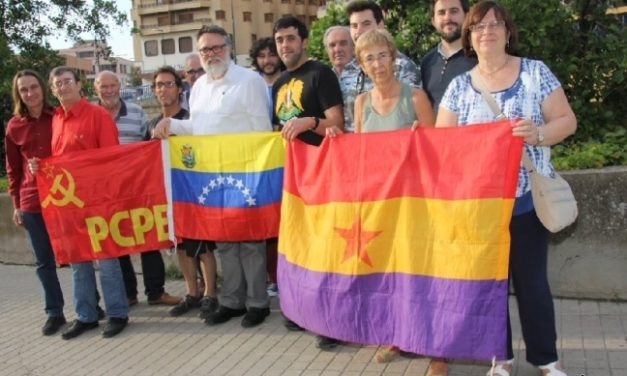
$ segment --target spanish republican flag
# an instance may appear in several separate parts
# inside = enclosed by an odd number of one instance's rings
[[[161,144],[155,141],[116,146],[70,153],[41,160],[37,178],[43,216],[58,263],[65,263],[117,257],[131,253],[172,247],[168,237],[167,200],[164,186]]]
[[[523,140],[512,136],[509,120],[474,126],[439,129],[425,129],[345,135],[324,141],[319,149],[300,142],[290,142],[287,156],[279,241],[279,279],[281,308],[287,317],[312,332],[345,341],[378,345],[397,345],[403,350],[430,356],[477,359],[504,358],[506,350],[507,286],[510,238],[508,229],[514,203]]]
[[[284,143],[279,133],[261,133],[201,136],[179,136],[169,138],[169,152],[174,223],[174,231],[177,237],[218,241],[234,241],[259,240],[274,237],[278,234],[285,154]]]

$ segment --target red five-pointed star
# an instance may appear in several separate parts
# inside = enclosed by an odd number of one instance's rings
[[[362,225],[360,217],[357,215],[355,221],[350,229],[347,229],[335,227],[335,231],[339,233],[346,241],[346,247],[342,263],[356,255],[362,261],[371,267],[372,267],[372,263],[366,250],[366,246],[383,231],[368,231],[362,230]]]

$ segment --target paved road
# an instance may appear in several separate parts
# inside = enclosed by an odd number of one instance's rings
[[[283,328],[280,314],[274,301],[272,314],[264,324],[252,329],[243,329],[237,320],[212,328],[205,326],[193,313],[177,318],[168,317],[167,307],[150,306],[143,300],[131,310],[131,322],[123,333],[113,339],[102,339],[98,330],[94,330],[70,341],[63,341],[59,335],[44,338],[39,332],[45,318],[42,311],[42,301],[33,267],[0,264],[0,375],[108,375],[401,375],[423,375],[429,362],[425,358],[410,359],[404,358],[382,365],[371,361],[377,347],[344,346],[334,352],[321,352],[315,346],[315,338],[311,334],[289,332]],[[558,299],[555,301],[558,324],[559,349],[570,376],[627,376],[627,303],[615,303]],[[520,328],[514,327],[517,361],[514,376],[535,376],[540,373],[524,361],[523,343],[520,339]],[[450,376],[483,376],[488,368],[485,363],[452,363]],[[69,269],[60,269],[60,276],[63,288],[66,293],[66,315],[70,321],[74,316],[71,299],[71,277]],[[183,295],[184,289],[182,281],[169,281],[166,288],[169,292]],[[513,320],[517,323],[517,314],[512,309]]]

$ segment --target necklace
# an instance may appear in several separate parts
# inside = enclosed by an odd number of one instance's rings
[[[491,77],[495,74],[500,71],[508,64],[510,57],[508,54],[503,64],[499,67],[495,69],[490,72],[488,72],[483,69],[482,69],[480,65],[478,65],[479,69],[479,72],[485,77]]]

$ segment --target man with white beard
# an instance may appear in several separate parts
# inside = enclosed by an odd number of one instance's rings
[[[257,72],[235,65],[231,60],[232,43],[224,28],[214,26],[205,26],[198,32],[197,47],[206,74],[196,81],[192,89],[190,99],[190,119],[184,120],[165,118],[158,123],[153,132],[153,137],[164,139],[171,134],[181,135],[186,134],[200,135],[268,131],[272,130],[268,113],[269,101],[265,82]],[[261,324],[269,314],[269,300],[266,288],[266,242],[252,240],[241,242],[216,242],[224,276],[219,308],[205,318],[206,325],[216,325],[227,321],[234,317],[245,315],[241,323],[242,327],[252,327]]]

